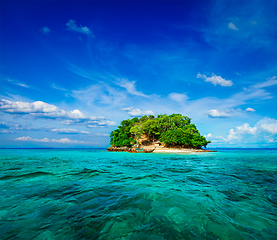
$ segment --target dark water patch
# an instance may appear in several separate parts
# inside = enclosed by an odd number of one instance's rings
[[[109,171],[97,169],[92,169],[84,168],[83,170],[76,172],[75,170],[72,174],[72,172],[68,173],[68,175],[74,176],[82,178],[83,177],[93,177],[98,176],[104,173],[110,173]]]
[[[54,176],[55,174],[47,172],[35,172],[26,174],[18,175],[7,175],[0,178],[0,180],[7,180],[20,179],[24,179],[40,177],[45,176]]]
[[[239,190],[227,190],[223,191],[219,191],[224,194],[228,200],[235,202],[242,201],[247,199],[251,199],[251,195],[247,193],[242,193],[237,191]]]
[[[122,177],[118,176],[119,178],[118,179],[114,179],[113,182],[123,181],[127,181],[133,178],[132,176],[126,176],[125,174],[121,173],[122,176],[123,175]],[[119,175],[120,175],[120,174],[116,174]]]
[[[272,191],[268,193],[267,199],[276,209],[277,207],[277,192]],[[277,208],[275,214],[277,217]]]
[[[38,217],[45,219],[46,219],[54,215],[56,215],[60,213],[62,208],[62,205],[59,205],[61,206],[54,204],[48,203],[46,204],[45,204],[39,208],[39,212]]]
[[[154,174],[147,174],[136,177],[133,177],[133,180],[139,180],[148,179],[152,179],[161,178],[162,176],[158,174],[152,173]]]
[[[226,175],[235,179],[242,180],[245,178],[237,174],[228,174]]]
[[[274,184],[277,183],[276,180],[277,182],[276,177],[276,176],[271,178],[269,177],[264,179],[265,182],[272,183]],[[276,185],[276,187],[277,187],[277,186]]]
[[[166,168],[163,170],[175,173],[187,173],[193,171],[193,169],[180,167],[171,168],[169,167],[170,168]]]
[[[92,169],[84,168],[83,170],[79,172],[79,174],[94,173],[110,173],[108,171],[97,169]]]
[[[19,167],[14,167],[6,169],[8,171],[19,170],[23,169]]]
[[[205,182],[204,179],[201,179],[201,177],[191,176],[187,176],[187,180],[193,182],[200,184],[207,184],[206,180]]]

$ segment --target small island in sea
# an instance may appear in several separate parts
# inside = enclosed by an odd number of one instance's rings
[[[191,119],[189,117],[178,114],[166,115],[168,114],[163,114],[156,117],[152,115],[145,115],[140,118],[136,117],[122,121],[118,128],[111,132],[110,137],[110,147],[106,150],[111,151],[125,151],[133,153],[169,152],[176,153],[201,152],[210,152],[210,150],[205,150],[201,148],[206,147],[209,142],[205,137],[201,135],[195,125],[191,123]]]

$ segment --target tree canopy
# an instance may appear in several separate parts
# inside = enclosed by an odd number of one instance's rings
[[[110,136],[110,140],[111,146],[120,147],[125,146],[130,147],[138,142],[138,141],[143,134],[147,135],[148,140],[153,142],[158,140],[164,143],[167,147],[182,146],[188,148],[197,148],[206,147],[209,142],[211,141],[207,141],[205,137],[200,134],[195,125],[191,123],[191,119],[189,117],[178,114],[172,114],[170,115],[164,114],[155,117],[152,115],[146,115],[139,118],[136,117],[129,120],[123,120],[116,130],[111,132]]]

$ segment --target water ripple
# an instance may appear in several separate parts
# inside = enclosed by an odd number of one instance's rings
[[[0,199],[0,233],[1,239],[124,239],[132,240],[149,239],[220,239],[224,240],[235,239],[277,239],[277,194],[276,177],[277,163],[276,152],[268,151],[253,153],[225,151],[214,154],[205,153],[197,155],[185,154],[145,154],[111,153],[100,150],[87,150],[21,150],[10,152],[6,150],[2,152],[0,163],[1,170],[0,181],[1,192]]]

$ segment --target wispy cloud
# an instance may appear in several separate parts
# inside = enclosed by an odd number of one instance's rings
[[[219,111],[215,109],[210,110],[208,112],[208,116],[212,118],[225,118],[230,117],[232,116],[229,111],[230,110],[223,111]]]
[[[169,97],[172,101],[173,100],[177,102],[184,102],[190,98],[185,94],[173,93],[171,93],[170,95],[169,93]]]
[[[129,94],[145,97],[149,98],[147,97],[150,97],[141,92],[136,90],[135,81],[130,81],[127,79],[117,79],[116,84],[117,84],[121,87],[126,89],[126,90]]]
[[[26,125],[27,124],[20,124],[12,122],[7,123],[9,124],[4,123],[0,123],[0,130],[1,128],[6,130],[7,129],[15,131],[39,131],[52,132],[60,134],[91,134],[91,133],[87,131],[79,130],[71,128],[60,128],[40,127],[34,127],[30,124]],[[96,122],[99,123],[99,122],[100,121]]]
[[[69,21],[66,25],[68,30],[79,32],[87,35],[92,35],[92,34],[91,30],[87,27],[86,26],[84,27],[80,25],[80,26],[77,25],[75,20],[69,20]]]
[[[89,134],[91,133],[87,131],[83,131],[74,129],[68,129],[64,128],[62,129],[51,129],[52,132],[55,132],[61,134]]]
[[[4,123],[0,123],[0,128],[3,128],[13,130],[19,130],[30,131],[47,130],[47,128],[35,128],[29,125],[24,124],[20,124],[12,122],[7,123],[9,124]]]
[[[23,141],[40,142],[48,143],[51,142],[55,143],[72,144],[88,144],[89,142],[80,141],[76,140],[71,140],[67,138],[55,139],[51,139],[47,138],[39,139],[32,138],[29,136],[22,136],[24,137],[20,137],[13,140],[18,141]]]
[[[15,85],[16,85],[26,88],[31,88],[29,86],[24,83],[17,82],[13,80],[9,79],[7,79],[9,82]]]
[[[228,26],[228,28],[232,29],[233,30],[239,30],[231,21]]]
[[[88,125],[86,126],[88,127],[93,127],[97,126],[98,128],[98,126],[102,127],[109,126],[115,126],[116,124],[116,122],[108,120],[103,120],[96,123],[96,125]],[[93,122],[91,122],[91,124],[95,123]]]
[[[209,26],[205,26],[202,30],[204,37],[208,44],[209,44],[223,52],[227,50],[235,50],[237,54],[253,52],[262,48],[264,52],[270,51],[275,53],[276,49],[276,37],[272,33],[272,29],[274,29],[276,25],[276,19],[274,10],[276,7],[276,1],[271,1],[269,5],[267,1],[241,1],[241,4],[230,4],[230,1],[215,1],[210,13],[210,22]],[[262,59],[266,63],[266,57]],[[226,24],[226,16],[228,21]]]
[[[261,89],[259,88],[269,87],[277,84],[277,77],[275,76],[268,78],[267,81],[255,84],[256,85],[251,86],[252,88],[256,88]]]
[[[50,29],[46,26],[43,27],[39,30],[45,34],[48,34],[50,31]]]
[[[58,90],[67,91],[67,89],[59,87],[58,87],[53,84],[52,86],[53,88]]]
[[[197,78],[201,78],[205,80],[205,82],[211,82],[212,84],[216,86],[216,85],[220,85],[225,87],[229,87],[233,85],[232,81],[230,80],[223,79],[221,76],[217,76],[214,74],[213,73],[211,77],[208,77],[205,75],[204,74],[202,75],[198,73],[197,76]]]
[[[128,107],[126,108],[122,108],[123,111],[127,111],[128,112],[130,116],[135,117],[139,117],[145,115],[154,115],[154,112],[150,110],[143,111],[137,108],[135,109],[132,107]]]
[[[126,92],[114,88],[105,83],[100,83],[90,86],[85,89],[77,90],[73,90],[72,92],[72,96],[77,99],[89,105],[94,105],[95,103],[108,105],[112,106],[113,105],[119,105],[124,103],[127,99]]]
[[[23,83],[18,83],[16,84],[22,87],[29,88],[29,86]]]
[[[104,137],[109,137],[111,135],[109,134],[100,134],[98,133],[94,135]]]

